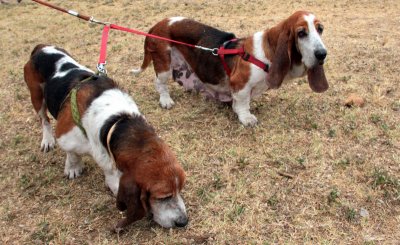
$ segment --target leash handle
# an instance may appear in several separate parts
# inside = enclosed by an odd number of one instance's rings
[[[50,3],[39,0],[31,0],[33,1],[46,6],[57,10],[71,15],[77,17],[86,21],[90,21],[94,20],[93,17],[87,16],[79,13],[73,10],[67,10],[63,8],[50,4]]]

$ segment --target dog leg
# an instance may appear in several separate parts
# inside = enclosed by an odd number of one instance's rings
[[[81,156],[73,152],[67,152],[67,156],[65,164],[64,174],[67,178],[72,179],[79,177],[81,174],[84,166],[81,161]]]
[[[41,149],[43,152],[47,152],[53,149],[55,145],[55,139],[53,135],[52,128],[47,115],[47,109],[45,101],[43,99],[41,108],[38,112],[39,118],[40,116],[42,126],[43,134],[41,144]]]
[[[36,112],[40,118],[43,132],[43,135],[41,145],[41,151],[47,152],[54,148],[55,144],[55,139],[52,132],[52,128],[47,115],[47,107],[44,98],[43,88],[44,84],[41,77],[37,71],[35,70],[31,61],[27,61],[29,62],[24,66],[24,78],[30,92],[31,100],[33,106]]]
[[[257,123],[257,119],[254,115],[250,113],[250,102],[251,94],[250,96],[251,90],[249,89],[243,89],[235,93],[232,93],[233,102],[232,107],[235,113],[237,114],[240,121],[244,126],[255,126]]]
[[[174,104],[174,102],[170,96],[169,91],[167,84],[168,79],[171,77],[171,71],[168,71],[164,72],[158,73],[155,79],[155,86],[160,95],[160,99],[159,101],[162,108],[167,109],[171,109]]]

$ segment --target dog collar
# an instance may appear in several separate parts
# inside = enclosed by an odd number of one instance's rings
[[[106,140],[106,144],[107,150],[109,154],[111,159],[112,159],[113,164],[115,167],[116,163],[115,158],[111,150],[110,143],[112,135],[117,125],[123,118],[120,118],[112,125],[107,134]]]

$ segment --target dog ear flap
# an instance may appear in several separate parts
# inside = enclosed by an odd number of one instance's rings
[[[320,93],[326,91],[329,87],[329,85],[326,78],[323,66],[322,65],[318,65],[312,68],[307,71],[307,75],[309,83],[309,85],[314,92],[316,92]]]
[[[283,81],[290,68],[291,64],[291,52],[293,40],[293,34],[289,29],[280,33],[278,39],[276,48],[272,62],[271,67],[269,71],[268,81],[267,81],[270,88],[279,88]]]
[[[148,192],[143,189],[142,188],[140,198],[141,204],[146,214],[147,212],[148,214],[149,208],[150,210],[149,196],[149,192]]]
[[[141,198],[143,192],[135,182],[132,175],[128,174],[129,173],[124,173],[120,179],[119,189],[117,195],[117,208],[121,211],[126,210],[126,216],[123,220],[119,221],[117,225],[116,224],[116,229],[121,229],[130,224],[144,217],[147,211],[147,207],[148,206],[144,207]]]

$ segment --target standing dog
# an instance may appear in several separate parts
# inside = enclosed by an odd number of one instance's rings
[[[238,55],[227,55],[223,61],[231,72],[230,76],[224,71],[224,67],[219,57],[205,51],[149,37],[145,38],[144,51],[144,59],[141,68],[133,70],[134,74],[139,74],[153,61],[154,69],[156,74],[155,83],[156,88],[160,95],[160,103],[163,108],[170,108],[175,104],[170,96],[167,85],[167,80],[171,77],[188,90],[193,90],[204,93],[207,97],[211,97],[224,102],[232,101],[232,107],[242,124],[246,126],[252,126],[257,123],[257,119],[250,111],[250,99],[261,94],[267,89],[280,87],[283,81],[303,76],[307,74],[310,87],[314,92],[322,92],[328,89],[328,84],[324,73],[323,64],[327,54],[326,48],[321,39],[323,25],[313,14],[303,11],[298,11],[274,27],[257,33],[249,37],[236,40],[234,34],[221,31],[193,20],[180,17],[174,17],[162,20],[150,29],[149,33],[155,35],[179,41],[210,48],[218,48],[222,46],[227,49],[233,49],[242,48],[249,55],[265,65],[267,73],[259,67]]]
[[[185,179],[184,171],[167,145],[157,136],[154,130],[140,113],[137,106],[130,96],[119,89],[116,83],[108,77],[95,75],[92,71],[76,62],[65,50],[53,46],[39,45],[34,48],[29,61],[24,66],[24,78],[30,91],[33,107],[40,117],[43,131],[43,138],[41,144],[41,149],[46,152],[54,148],[55,142],[47,113],[47,109],[57,121],[55,134],[59,145],[67,154],[64,173],[70,179],[76,178],[81,174],[83,167],[80,154],[90,154],[104,171],[106,184],[117,198],[117,207],[121,210],[127,210],[126,218],[119,222],[116,227],[122,228],[136,220],[140,219],[148,212],[153,213],[153,219],[163,227],[185,226],[188,222],[185,206],[180,193],[184,185]],[[72,118],[73,101],[69,99],[70,92],[74,87],[78,89],[76,96],[77,113],[81,115],[81,130]]]

